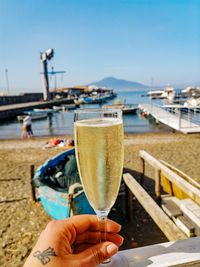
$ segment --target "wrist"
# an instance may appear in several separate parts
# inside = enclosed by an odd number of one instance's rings
[[[52,266],[56,266],[57,256],[57,255],[52,247],[49,246],[47,249],[43,250],[41,250],[33,249],[31,253],[27,259],[23,267],[44,267],[44,265],[48,267]]]

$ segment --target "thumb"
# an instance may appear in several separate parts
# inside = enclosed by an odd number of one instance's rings
[[[117,253],[118,249],[118,246],[113,243],[109,242],[103,242],[98,244],[97,244],[85,250],[81,253],[79,255],[80,258],[83,259],[84,263],[83,266],[95,267],[96,266],[106,260],[113,256],[113,255]]]

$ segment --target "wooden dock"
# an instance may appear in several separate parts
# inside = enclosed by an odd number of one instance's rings
[[[151,104],[145,103],[143,104],[139,104],[138,108],[147,114],[153,116],[156,120],[156,121],[164,124],[177,131],[179,131],[185,134],[194,133],[200,133],[200,125],[192,122],[189,118],[189,120],[181,118],[181,114],[180,109],[178,115],[170,112],[166,110],[161,107],[156,106]]]
[[[25,110],[26,111],[36,108],[52,108],[53,105],[70,104],[74,103],[73,100],[71,100],[63,98],[64,99],[59,100],[41,101],[34,102],[20,103],[15,104],[7,105],[0,106],[0,121],[2,121],[6,119],[10,119],[14,118],[18,115],[22,114]]]

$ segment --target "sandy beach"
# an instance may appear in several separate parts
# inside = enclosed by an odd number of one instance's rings
[[[44,212],[40,203],[34,203],[31,198],[30,175],[30,165],[34,164],[36,169],[46,160],[63,151],[63,148],[42,149],[49,137],[43,138],[34,138],[30,140],[1,140],[0,143],[0,266],[5,267],[20,267],[30,252],[39,234],[51,218]],[[200,135],[184,135],[176,133],[158,134],[129,134],[125,135],[125,155],[124,168],[133,170],[140,173],[140,164],[138,154],[139,150],[145,150],[157,158],[167,161],[183,171],[193,178],[200,181]],[[146,245],[166,241],[166,239],[140,206],[138,203],[134,203],[134,208],[133,215],[134,221],[131,223],[125,220],[123,206],[120,202],[120,196],[117,205],[121,206],[122,218],[118,218],[115,212],[116,208],[113,209],[110,216],[118,221],[122,223],[123,231],[125,238],[123,249]],[[154,172],[149,168],[147,168],[147,175],[152,176]],[[149,227],[152,227],[150,235]]]

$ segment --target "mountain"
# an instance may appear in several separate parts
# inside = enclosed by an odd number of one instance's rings
[[[130,81],[121,79],[118,79],[114,77],[107,77],[103,79],[102,80],[90,83],[89,85],[95,85],[99,87],[107,87],[115,89],[144,89],[150,87],[145,85],[144,85],[140,83],[134,81]]]

